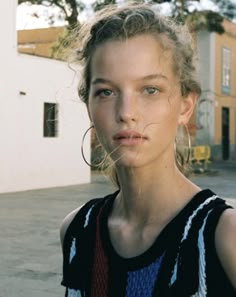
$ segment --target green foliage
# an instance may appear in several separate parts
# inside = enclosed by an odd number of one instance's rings
[[[218,34],[222,34],[224,33],[224,29],[222,25],[222,22],[224,18],[217,13],[216,13],[212,11],[195,11],[195,12],[187,16],[187,21],[191,30],[194,31],[199,31],[206,30],[210,32],[217,32]]]
[[[51,58],[59,60],[63,60],[65,59],[64,54],[64,50],[69,44],[68,35],[69,37],[70,30],[67,28],[65,28],[63,32],[57,39],[53,44],[50,49],[50,54]]]
[[[118,3],[117,2],[116,0],[97,0],[99,1],[95,1],[92,5],[92,6],[95,12],[96,11],[97,11],[101,9],[107,5],[114,4]]]
[[[206,21],[207,19],[206,25],[206,29],[211,32],[218,32],[216,33],[222,34],[224,33],[224,29],[222,25],[222,22],[224,18],[220,15],[214,12],[210,11],[209,10],[206,14]]]

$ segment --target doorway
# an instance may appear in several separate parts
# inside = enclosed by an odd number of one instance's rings
[[[229,108],[227,107],[223,107],[222,110],[222,156],[223,160],[228,160],[230,155],[230,147],[229,130],[230,117]]]

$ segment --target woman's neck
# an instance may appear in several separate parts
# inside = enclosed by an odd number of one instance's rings
[[[135,221],[139,224],[145,224],[154,220],[164,221],[175,215],[200,189],[183,176],[176,167],[175,165],[171,166],[166,165],[161,167],[153,167],[148,170],[144,170],[140,168],[133,168],[125,169],[118,168],[118,174],[120,185],[120,192],[115,202],[113,214],[124,217],[128,220]]]

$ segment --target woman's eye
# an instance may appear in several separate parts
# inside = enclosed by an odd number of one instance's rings
[[[155,87],[146,87],[144,90],[144,92],[150,95],[153,95],[159,92],[159,89]]]
[[[96,91],[95,95],[97,96],[108,97],[112,95],[113,94],[112,90],[106,89],[101,89],[97,91]]]

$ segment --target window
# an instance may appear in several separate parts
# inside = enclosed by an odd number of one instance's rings
[[[58,104],[52,103],[44,103],[44,137],[56,137],[58,133]]]
[[[229,94],[230,94],[230,67],[231,53],[230,49],[224,48],[223,46],[222,51],[222,82],[221,87],[222,93]]]

